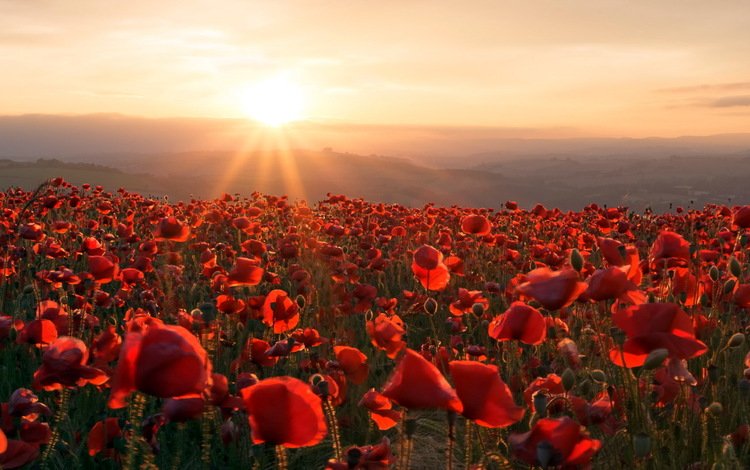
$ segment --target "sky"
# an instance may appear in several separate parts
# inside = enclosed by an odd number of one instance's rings
[[[149,117],[244,117],[248,113],[246,97],[262,83],[281,80],[293,84],[302,101],[299,119],[317,122],[401,125],[490,127],[549,130],[559,136],[561,128],[573,135],[628,137],[698,135],[750,131],[750,1],[613,1],[609,0],[491,1],[280,1],[214,0],[210,1],[0,0],[0,115],[116,113]]]

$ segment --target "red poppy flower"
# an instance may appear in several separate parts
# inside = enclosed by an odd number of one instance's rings
[[[654,242],[651,249],[650,256],[651,262],[653,266],[664,263],[669,267],[686,264],[690,257],[690,245],[682,236],[674,232],[668,231],[662,231]]]
[[[117,278],[119,271],[119,260],[113,255],[106,256],[88,256],[88,271],[98,283],[103,284],[108,283]]]
[[[401,419],[403,412],[401,411],[392,409],[392,401],[372,388],[367,392],[363,396],[358,404],[368,409],[371,418],[377,426],[379,430],[385,430],[390,429],[397,425]]]
[[[750,284],[738,284],[735,289],[733,297],[734,303],[739,306],[743,308],[750,308]]]
[[[516,301],[502,314],[494,318],[490,323],[488,329],[489,336],[499,341],[518,340],[524,343],[532,345],[540,344],[546,339],[547,333],[547,328],[544,316],[536,309],[520,301]]]
[[[423,408],[440,408],[459,413],[463,410],[463,406],[455,391],[434,365],[417,352],[408,348],[393,371],[384,388],[382,394],[406,408],[418,409]]]
[[[506,427],[520,420],[525,412],[524,408],[515,405],[510,388],[501,380],[497,367],[493,365],[487,365],[473,361],[453,361],[449,363],[450,374],[455,384],[457,394],[463,405],[463,416],[476,422],[478,425],[491,428]]]
[[[646,301],[646,295],[638,289],[634,283],[628,279],[628,271],[623,268],[613,266],[608,268],[597,270],[588,280],[588,287],[585,294],[588,298],[596,301],[600,301],[617,299],[627,303],[639,304]]]
[[[545,267],[534,269],[526,275],[526,282],[524,282],[517,287],[517,292],[532,298],[541,304],[545,308],[549,310],[556,310],[567,306],[574,302],[582,292],[586,290],[587,285],[579,280],[578,274],[575,270],[567,268],[559,271],[553,271]]]
[[[84,365],[88,360],[88,351],[85,344],[80,339],[69,337],[60,337],[51,344],[42,357],[42,364],[34,375],[33,388],[41,388],[48,391],[61,389],[65,387],[83,386],[88,383],[100,385],[107,381],[108,377],[102,370]]]
[[[565,393],[565,389],[562,383],[562,379],[558,374],[551,373],[544,377],[539,377],[532,381],[527,388],[523,391],[524,400],[529,407],[533,406],[533,397],[536,392],[541,390],[550,395],[556,395]]]
[[[108,404],[109,408],[123,408],[126,404],[126,398],[131,392],[138,390],[144,393],[164,398],[202,393],[210,383],[211,365],[206,353],[195,336],[182,327],[165,325],[153,320],[145,329],[128,331],[121,349],[117,369],[113,378],[111,392]]]
[[[263,323],[273,328],[274,333],[282,333],[294,329],[299,322],[299,308],[296,302],[289,298],[288,294],[284,290],[274,289],[265,298],[262,308]]]
[[[389,316],[384,313],[380,313],[374,320],[367,321],[366,326],[366,330],[371,339],[372,344],[379,349],[386,351],[388,357],[392,359],[396,357],[401,350],[406,346],[406,342],[402,338],[406,332],[402,319],[397,315]]]
[[[258,266],[257,260],[242,257],[238,257],[235,262],[235,265],[228,275],[228,286],[232,287],[239,286],[253,286],[259,284],[263,278],[264,270]]]
[[[669,303],[647,303],[616,311],[613,315],[613,321],[620,328],[625,331],[627,338],[622,347],[622,352],[617,348],[613,348],[610,352],[610,359],[617,365],[630,368],[642,366],[650,352],[656,349],[663,348],[669,350],[669,357],[675,359],[687,359],[699,356],[707,352],[708,348],[704,343],[696,339],[692,320],[677,304]]]
[[[492,227],[489,221],[485,216],[477,214],[473,214],[465,217],[461,220],[461,230],[463,233],[481,236],[484,236],[490,233]]]
[[[347,378],[355,384],[361,384],[366,380],[369,372],[369,367],[367,364],[367,356],[358,349],[353,347],[343,346],[334,346],[334,353],[340,368],[345,373]]]
[[[326,463],[325,470],[386,470],[392,468],[396,460],[391,448],[390,442],[387,437],[383,437],[380,443],[375,445],[359,446],[352,446],[346,450],[343,462],[331,460]]]
[[[26,343],[33,344],[39,347],[49,344],[56,340],[58,337],[58,329],[52,321],[45,319],[38,319],[30,322],[23,327],[16,339],[16,342],[21,344]]]
[[[317,444],[325,437],[327,430],[321,399],[316,395],[308,384],[292,377],[273,377],[241,390],[242,398],[249,416],[249,420],[253,443],[258,444],[266,442],[275,445],[282,445],[289,448],[307,447]]]
[[[184,224],[178,220],[173,216],[163,218],[160,220],[154,233],[155,240],[160,241],[164,241],[185,242],[190,236],[190,227],[186,224]]]
[[[472,312],[475,304],[479,304],[486,310],[489,306],[489,301],[483,296],[481,291],[476,291],[474,290],[470,291],[464,288],[459,288],[458,293],[458,299],[450,304],[449,310],[453,315],[460,316]]]
[[[413,253],[412,271],[426,290],[443,291],[447,286],[450,279],[450,273],[448,268],[443,262],[443,255],[439,250],[427,245],[423,245]]]
[[[734,212],[733,219],[733,225],[743,229],[750,228],[750,205],[746,205],[741,207]]]
[[[94,424],[89,432],[87,440],[88,452],[90,456],[94,456],[101,452],[112,448],[115,439],[119,438],[123,435],[118,418],[107,418]]]
[[[600,448],[602,443],[598,440],[590,438],[582,427],[575,421],[568,417],[560,418],[543,418],[536,422],[532,430],[525,433],[513,433],[509,436],[508,440],[513,456],[531,465],[539,465],[545,468],[557,467],[574,469],[581,465],[587,465]]]

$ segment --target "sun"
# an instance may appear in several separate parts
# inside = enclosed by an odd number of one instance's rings
[[[267,125],[276,127],[303,118],[304,99],[301,87],[294,82],[283,76],[277,76],[247,87],[243,93],[242,104],[244,113],[250,117]]]

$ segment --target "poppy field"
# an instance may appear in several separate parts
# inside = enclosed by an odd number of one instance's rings
[[[30,191],[13,188],[0,193],[0,467],[5,468],[119,468],[374,469],[626,468],[729,469],[750,468],[750,354],[745,335],[750,332],[750,206],[711,205],[659,214],[592,204],[575,213],[537,206],[527,211],[511,201],[493,209],[427,206],[415,208],[332,195],[315,205],[257,193],[178,202],[86,185],[76,187],[57,177]]]

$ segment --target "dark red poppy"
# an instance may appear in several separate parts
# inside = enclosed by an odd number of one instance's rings
[[[66,387],[82,386],[86,384],[100,385],[106,382],[109,378],[102,370],[86,365],[89,355],[85,343],[76,338],[68,337],[60,337],[51,344],[42,357],[42,364],[34,375],[33,388],[40,388],[48,391],[61,389]]]
[[[750,205],[746,205],[739,208],[734,212],[733,217],[733,225],[743,229],[750,228]]]
[[[0,453],[0,466],[4,469],[13,469],[22,467],[37,459],[39,455],[39,446],[27,443],[21,440],[9,439],[11,440],[7,440],[7,446],[5,452]]]
[[[274,333],[282,333],[294,329],[299,322],[299,306],[288,295],[284,290],[276,289],[270,292],[265,298],[262,308],[263,323],[273,328]]]
[[[108,283],[117,278],[119,273],[119,260],[113,255],[106,256],[88,256],[88,271],[98,283],[103,284]]]
[[[532,430],[525,433],[513,433],[509,436],[508,441],[512,454],[517,458],[531,465],[539,465],[545,468],[557,467],[573,469],[588,464],[601,447],[601,441],[590,438],[584,429],[575,421],[567,416],[561,418],[543,418],[536,422]]]
[[[750,308],[750,284],[738,284],[735,288],[733,298],[735,304],[743,308]]]
[[[462,415],[481,426],[491,428],[506,427],[520,420],[525,413],[525,409],[516,405],[509,387],[500,378],[497,366],[484,364],[473,361],[453,361],[449,363],[450,374],[455,384],[457,394],[463,405]]]
[[[489,221],[485,216],[478,214],[473,214],[465,217],[461,220],[461,230],[463,233],[481,236],[484,236],[490,233],[492,227]]]
[[[682,236],[677,233],[669,231],[662,231],[654,242],[651,248],[650,257],[651,262],[654,267],[660,266],[665,263],[669,267],[680,265],[684,265],[690,258],[690,245]]]
[[[190,236],[190,229],[189,225],[183,223],[173,216],[163,218],[160,220],[154,233],[155,240],[160,241],[166,241],[183,242],[187,241]]]
[[[404,327],[404,323],[398,315],[389,316],[384,313],[380,313],[374,320],[367,321],[366,326],[366,330],[374,347],[386,351],[388,358],[395,358],[402,349],[406,346],[406,342],[402,339],[406,331]]]
[[[565,389],[562,383],[562,379],[558,374],[551,373],[544,377],[539,377],[533,380],[523,392],[524,400],[529,407],[533,407],[533,399],[535,392],[542,391],[549,395],[556,395],[565,393]]]
[[[553,271],[548,268],[544,267],[535,269],[526,274],[526,281],[521,284],[516,288],[518,292],[537,301],[545,308],[549,310],[555,310],[571,305],[588,286],[584,283],[579,281],[578,273],[575,270],[567,268],[559,271]]]
[[[617,365],[630,368],[642,366],[651,351],[662,348],[668,349],[670,358],[679,359],[687,359],[699,356],[708,351],[707,345],[696,338],[692,320],[677,304],[669,303],[649,303],[618,310],[613,315],[613,322],[626,333],[627,337],[621,352],[619,348],[613,348],[610,352],[610,359]]]
[[[344,456],[345,462],[331,460],[325,465],[325,470],[389,470],[397,460],[392,451],[389,439],[384,436],[380,443],[375,445],[359,446],[353,446],[347,449]]]
[[[104,451],[112,451],[115,439],[119,438],[123,435],[118,418],[111,417],[95,423],[89,432],[87,442],[88,452],[90,456],[94,456]]]
[[[234,268],[229,272],[227,285],[231,287],[240,286],[253,286],[259,284],[263,278],[264,270],[258,266],[258,261],[249,258],[237,257]]]
[[[200,394],[210,385],[211,365],[206,353],[196,337],[180,326],[163,325],[160,321],[153,321],[141,331],[132,330],[127,333],[121,349],[116,371],[112,381],[112,387],[108,404],[109,408],[121,408],[125,406],[128,395],[135,390],[162,398],[177,397],[190,394]]]
[[[617,299],[627,303],[639,304],[646,301],[646,296],[633,282],[628,279],[628,272],[626,268],[622,268],[615,266],[598,270],[588,279],[588,287],[584,294],[590,299],[596,301],[612,300]]]
[[[460,316],[472,312],[476,303],[482,306],[483,310],[489,309],[489,302],[483,295],[481,291],[472,290],[472,291],[463,288],[459,288],[458,293],[458,299],[450,304],[449,310],[453,315]]]
[[[408,347],[385,385],[382,394],[404,407],[413,409],[428,408],[439,408],[461,413],[463,406],[455,391],[434,365],[417,352]]]
[[[547,326],[543,315],[536,309],[520,301],[516,301],[502,314],[494,318],[490,323],[488,329],[489,336],[499,341],[518,340],[524,343],[532,345],[540,344],[546,339],[547,333]]]
[[[291,377],[273,377],[241,390],[241,395],[248,414],[253,443],[258,444],[266,442],[275,445],[282,445],[289,448],[307,447],[318,443],[326,436],[327,428],[321,400],[307,383]]]

